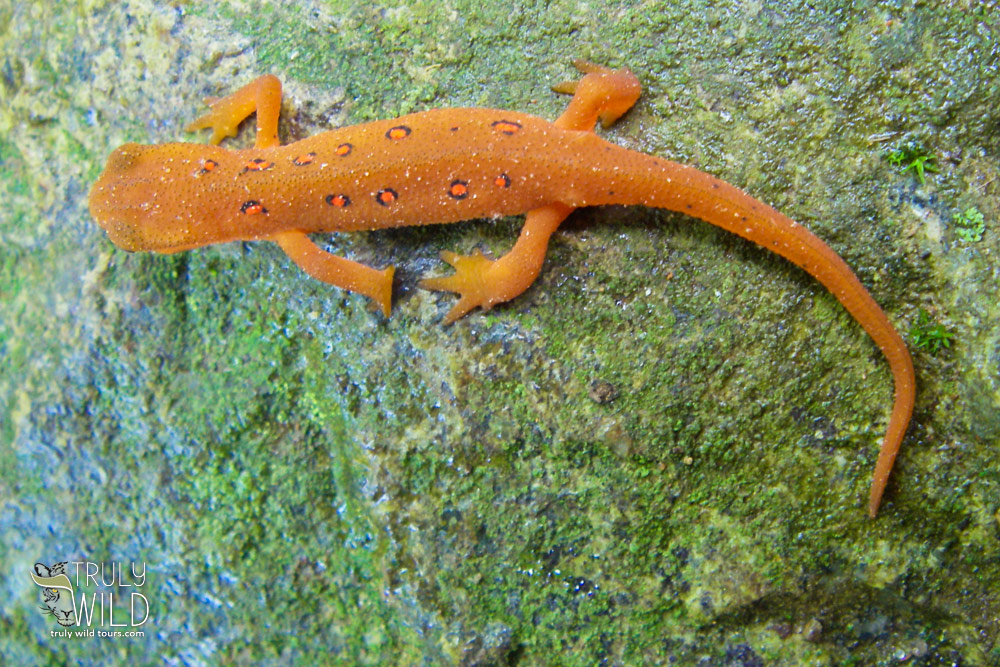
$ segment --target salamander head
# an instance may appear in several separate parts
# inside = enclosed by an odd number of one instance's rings
[[[124,250],[171,252],[234,239],[227,208],[231,195],[226,191],[224,179],[217,179],[217,184],[203,177],[212,172],[231,153],[212,146],[175,143],[158,145],[125,144],[116,149],[109,157],[105,169],[90,191],[89,208],[92,217],[107,233],[111,241]]]

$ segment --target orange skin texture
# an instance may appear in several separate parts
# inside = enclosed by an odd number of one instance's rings
[[[276,135],[282,88],[277,78],[265,75],[225,98],[210,101],[211,111],[186,129],[213,129],[212,144],[235,134],[240,121],[257,111],[257,139],[253,149],[235,150],[190,143],[151,145],[125,144],[114,151],[90,194],[90,213],[115,244],[126,250],[168,253],[236,240],[272,240],[312,277],[373,298],[389,316],[393,268],[378,270],[324,252],[309,239],[307,233],[368,230],[527,213],[524,228],[511,251],[494,261],[477,252],[465,256],[447,252],[442,257],[457,270],[453,275],[420,281],[423,288],[456,292],[461,297],[444,319],[449,324],[477,306],[486,309],[520,295],[540,273],[550,235],[574,208],[607,204],[648,206],[681,212],[731,231],[787,258],[821,282],[864,328],[885,355],[894,376],[894,404],[873,477],[868,509],[874,518],[911,415],[916,394],[912,360],[900,335],[845,262],[819,238],[776,210],[723,181],[695,169],[608,143],[593,134],[596,121],[609,125],[632,106],[641,94],[638,80],[628,69],[614,70],[579,62],[585,77],[553,88],[574,95],[565,113],[554,122],[517,112],[476,108],[441,109],[331,131],[281,146]]]

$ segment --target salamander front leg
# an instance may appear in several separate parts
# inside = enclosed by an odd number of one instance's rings
[[[596,122],[600,120],[604,128],[608,127],[633,106],[641,94],[641,86],[636,76],[626,68],[614,70],[578,59],[574,64],[584,75],[580,80],[564,82],[552,87],[555,92],[574,95],[566,110],[554,123],[559,127],[572,130],[593,131]]]
[[[422,280],[418,285],[424,289],[457,292],[461,297],[444,318],[444,324],[450,324],[477,306],[487,310],[498,303],[510,300],[525,291],[537,277],[544,260],[550,236],[573,209],[563,204],[553,204],[530,211],[517,241],[512,249],[498,260],[491,260],[477,250],[472,255],[460,255],[448,251],[442,252],[442,258],[456,269],[456,273],[450,276]]]
[[[212,107],[208,113],[189,124],[184,130],[188,132],[209,128],[214,131],[208,143],[219,144],[223,138],[236,136],[238,125],[256,110],[257,122],[255,148],[267,148],[279,145],[277,130],[280,111],[282,92],[280,80],[272,75],[263,75],[228,96],[219,99],[209,98],[204,101]]]
[[[303,270],[316,279],[329,283],[342,289],[359,293],[372,299],[379,304],[384,315],[388,317],[391,311],[391,296],[394,267],[389,267],[380,271],[367,266],[329,253],[321,249],[303,232],[292,231],[275,234],[268,239],[276,242],[289,257]]]

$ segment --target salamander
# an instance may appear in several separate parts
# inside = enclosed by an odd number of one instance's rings
[[[443,319],[449,324],[477,307],[486,309],[521,295],[540,273],[550,236],[574,208],[602,205],[639,205],[676,211],[726,229],[790,260],[824,285],[865,330],[886,357],[894,377],[894,403],[873,476],[867,511],[874,518],[913,411],[916,381],[911,357],[901,336],[846,263],[825,242],[793,220],[728,183],[696,169],[609,143],[593,133],[598,120],[607,128],[638,101],[642,87],[633,72],[577,62],[583,78],[554,86],[555,91],[574,95],[564,113],[553,122],[515,111],[480,108],[437,109],[330,131],[280,146],[277,131],[282,92],[279,79],[266,74],[226,97],[210,101],[210,111],[190,124],[187,131],[212,129],[210,144],[170,143],[155,145],[124,144],[113,152],[89,196],[90,213],[114,243],[125,250],[171,253],[229,241],[269,240],[277,243],[293,262],[314,278],[374,299],[386,316],[390,314],[393,267],[378,270],[324,251],[309,238],[309,233],[369,230],[527,213],[524,225],[510,252],[493,261],[478,251],[471,254],[441,253],[456,273],[420,281],[421,288],[458,293],[459,299]],[[217,145],[256,111],[255,146],[230,151]]]

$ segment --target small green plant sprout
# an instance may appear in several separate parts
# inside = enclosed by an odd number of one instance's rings
[[[911,327],[909,333],[914,345],[935,355],[943,348],[950,348],[951,339],[955,335],[946,329],[942,324],[933,321],[930,315],[925,309],[921,308],[918,313],[916,321]]]
[[[952,220],[955,226],[955,233],[962,240],[969,243],[978,242],[981,240],[985,231],[985,223],[983,214],[975,207],[969,207],[963,211],[954,215]]]
[[[917,144],[894,150],[888,154],[887,159],[890,164],[900,169],[901,174],[912,169],[921,185],[926,182],[925,173],[937,173],[937,169],[932,163],[936,161],[934,157]]]

